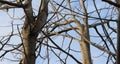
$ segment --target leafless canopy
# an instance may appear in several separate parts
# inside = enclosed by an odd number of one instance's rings
[[[119,14],[120,14],[119,8],[120,8],[119,0],[114,1],[114,0],[84,0],[23,0],[18,1],[16,0],[0,0],[0,31],[1,29],[0,36],[0,58],[1,62],[14,62],[11,64],[18,64],[22,62],[25,62],[21,64],[27,64],[27,61],[31,61],[32,60],[24,60],[25,57],[25,59],[32,58],[36,58],[32,61],[36,61],[36,64],[71,64],[102,64],[115,64],[115,63],[119,64],[119,54],[120,50],[119,46],[120,34],[120,27],[120,18]],[[34,56],[30,57],[26,57],[28,53],[28,56],[33,54]],[[27,45],[25,45],[26,40],[28,41]],[[28,48],[27,46],[33,46]],[[24,36],[27,35],[27,37]],[[30,50],[28,51],[25,50]]]

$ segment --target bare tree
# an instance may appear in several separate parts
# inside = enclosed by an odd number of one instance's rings
[[[21,0],[17,1],[17,3],[8,2],[8,1],[1,0],[1,3],[4,3],[2,4],[7,3],[9,5],[23,8],[25,15],[25,20],[22,30],[21,35],[22,33],[22,37],[21,37],[23,45],[22,59],[20,63],[21,64],[35,64],[35,60],[36,56],[35,51],[37,38],[39,33],[42,29],[42,28],[45,24],[47,19],[48,13],[48,0],[41,0],[41,5],[39,9],[37,17],[35,18],[33,14],[32,3],[32,1],[30,0],[25,0],[23,4],[23,1]]]
[[[6,26],[0,26],[1,29],[7,28],[9,29],[7,35],[2,35],[0,38],[0,52],[3,52],[0,54],[0,58],[5,60],[9,60],[16,63],[17,64],[35,64],[39,63],[48,64],[71,64],[69,63],[76,64],[92,64],[100,62],[104,64],[119,64],[119,39],[120,41],[119,32],[119,5],[119,1],[101,0],[102,1],[92,0],[41,0],[17,0],[19,1],[13,0],[0,0],[0,11],[1,9],[3,13],[8,13],[4,16],[9,16],[10,21],[11,19],[11,24]],[[13,57],[7,57],[7,55],[13,55]],[[6,24],[5,21],[4,24]]]

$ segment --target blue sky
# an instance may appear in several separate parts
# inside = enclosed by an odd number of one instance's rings
[[[0,34],[0,36],[4,36],[5,35],[10,34],[11,30],[11,27],[5,27],[7,26],[11,26],[11,22],[14,20],[11,20],[7,13],[3,11],[0,11],[0,31],[1,29]],[[98,49],[92,46],[91,47],[91,51],[93,62],[95,64],[102,64],[106,62],[105,60],[107,60],[106,56],[107,57],[106,53],[104,56],[99,57],[97,57],[103,53],[103,52],[98,50]],[[15,17],[18,18],[22,16],[24,15],[22,14],[24,14],[22,9],[15,9]],[[93,4],[94,3],[90,0],[88,2],[88,12],[90,12],[94,10],[95,10]],[[79,43],[76,41],[74,41],[74,44],[73,42],[71,47],[74,49],[77,49],[79,52],[80,46],[79,48]],[[96,1],[98,8],[101,8],[105,6],[103,5],[108,5],[102,2],[100,1],[102,0],[97,0],[97,3]],[[55,56],[51,54],[50,57],[52,58],[51,60],[51,64],[60,64],[55,60],[56,58]],[[35,10],[33,11],[38,10],[39,0],[35,0],[37,1],[33,1],[33,7],[35,7]],[[7,63],[12,64],[16,64],[18,63],[13,63],[8,60],[2,60],[1,59],[0,64],[9,64]],[[61,42],[62,38],[60,37],[55,37],[54,39],[56,40],[54,41],[60,45],[62,45]],[[18,36],[14,37],[11,39],[12,44],[13,43],[17,43],[15,42],[20,43],[20,39],[18,38],[19,39],[14,39]],[[77,56],[81,54],[78,53],[78,54],[71,51],[71,55],[72,53],[77,59],[81,59],[81,56]],[[92,41],[96,43],[100,43],[101,40],[96,38],[95,40],[95,38],[91,38],[91,42]],[[22,24],[24,20],[20,21],[21,20],[16,20],[15,19],[14,24]],[[94,30],[95,29],[90,29],[90,33],[92,33],[89,35],[97,35]],[[75,64],[73,60],[70,58],[68,60],[68,64]],[[77,33],[71,32],[69,32],[70,34],[76,36],[74,37],[78,37],[79,36],[75,34]],[[13,10],[9,10],[10,15],[12,16],[13,14]],[[40,58],[38,58],[36,62],[36,64],[40,62],[41,64]],[[6,56],[11,58],[14,57],[10,54],[9,54]],[[91,24],[95,22],[97,21],[89,21],[90,25]],[[95,12],[94,14],[91,15],[94,16],[96,17],[97,16]],[[44,54],[45,53],[45,49],[41,52],[44,52],[40,54]],[[80,7],[78,5],[74,4],[72,5],[76,7],[76,6]],[[69,39],[68,40],[66,37],[65,42],[68,42]],[[61,57],[63,57],[66,55],[64,54],[63,53]],[[103,14],[103,15],[107,13],[105,12],[100,13]],[[46,59],[45,62],[42,64],[47,64]],[[98,30],[102,33],[102,29]],[[17,29],[15,25],[15,29],[17,32]],[[64,45],[69,45],[66,43],[64,43]],[[71,0],[74,1],[78,1],[76,0]],[[64,46],[65,48],[67,47],[65,46]],[[62,0],[57,0],[60,1]],[[113,63],[108,63],[111,64]],[[113,35],[115,35],[114,33]]]

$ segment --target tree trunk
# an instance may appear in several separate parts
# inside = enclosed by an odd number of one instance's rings
[[[30,30],[28,29],[30,28],[26,29],[24,28],[22,29],[23,41],[23,46],[24,50],[23,55],[23,62],[22,60],[23,63],[21,64],[35,64],[35,54],[36,40],[38,38],[31,33],[26,31]]]
[[[82,35],[80,45],[82,53],[82,63],[85,64],[92,64],[91,57],[90,48],[90,44],[85,41],[82,37],[84,37],[88,40],[90,40],[89,37],[89,33],[88,24],[88,20],[87,13],[83,0],[80,0],[81,6],[84,14],[84,18],[83,19],[84,25],[81,26],[82,30],[81,28],[81,37]]]
[[[116,8],[118,9],[118,14],[117,27],[117,57],[116,64],[120,64],[120,8]],[[116,0],[116,3],[120,4],[120,0]]]
[[[85,64],[92,64],[91,57],[90,48],[90,44],[85,41],[83,37],[80,42],[81,51],[82,55],[82,63]],[[85,39],[89,40],[89,33],[88,29],[85,29],[88,27],[85,26],[81,28],[84,28],[82,29],[82,33],[81,36],[87,38]]]
[[[22,33],[21,31],[22,36],[23,48],[22,56],[22,60],[20,64],[35,64],[36,55],[35,54],[36,43],[38,34],[40,33],[42,29],[46,22],[48,14],[48,0],[41,0],[41,6],[40,6],[37,18],[37,20],[34,19],[32,7],[31,2],[32,4],[31,0],[26,0],[26,2],[27,6],[24,7],[24,11],[26,16],[23,28],[22,29]]]

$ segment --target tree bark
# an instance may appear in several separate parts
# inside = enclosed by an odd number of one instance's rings
[[[82,34],[81,35],[82,37],[81,36],[82,40],[81,38],[80,44],[82,56],[82,63],[85,64],[92,64],[91,57],[90,48],[90,44],[85,41],[84,38],[82,38],[83,37],[84,37],[88,40],[90,40],[89,37],[89,33],[88,29],[85,29],[88,27],[84,26],[82,28]]]
[[[120,64],[120,8],[117,8],[118,12],[118,13],[117,26],[117,55],[116,64]],[[116,0],[116,3],[120,4],[120,0]]]
[[[39,34],[42,29],[42,28],[45,24],[47,19],[48,13],[48,0],[41,0],[41,6],[40,6],[37,18],[37,19],[36,21],[33,15],[33,12],[31,2],[32,4],[31,0],[27,0],[24,2],[28,5],[24,7],[24,11],[26,16],[23,28],[22,29],[22,33],[21,31],[22,36],[23,48],[22,56],[22,60],[21,64],[35,64],[36,55],[35,54],[36,43],[38,34]]]
[[[82,56],[82,63],[85,64],[92,64],[91,57],[90,48],[90,44],[85,41],[84,38],[82,38],[83,37],[84,37],[88,40],[90,40],[89,35],[88,22],[87,12],[84,4],[83,0],[80,0],[81,6],[84,14],[84,18],[83,19],[84,25],[81,26],[82,30],[81,28],[81,35],[82,37],[81,36],[80,48],[81,46]]]

